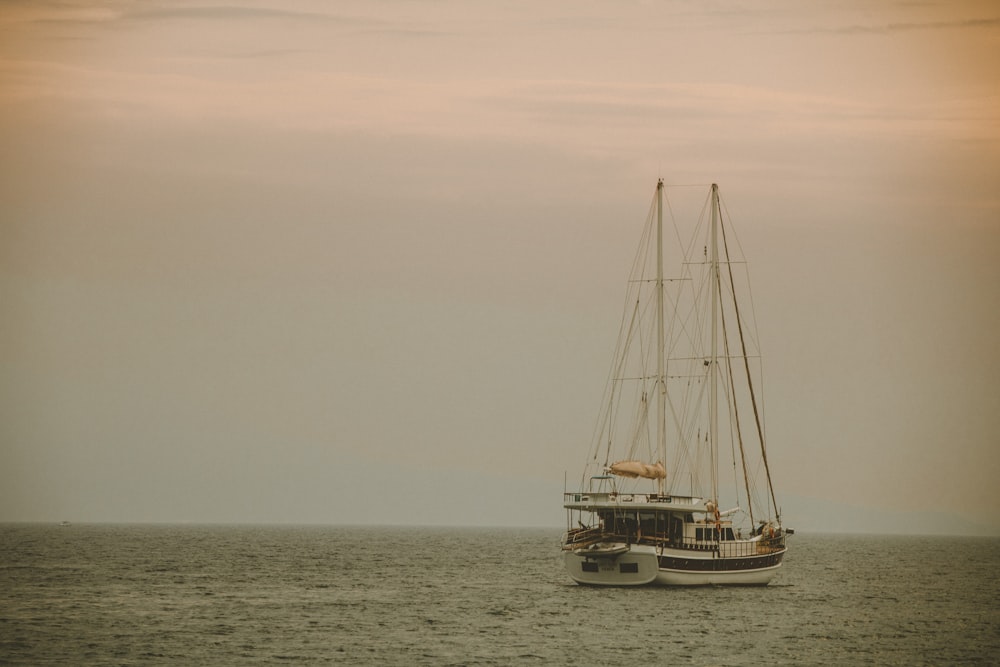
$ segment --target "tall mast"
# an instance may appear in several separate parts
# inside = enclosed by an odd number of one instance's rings
[[[656,289],[657,305],[657,372],[656,381],[657,403],[657,451],[660,463],[666,467],[665,445],[666,435],[666,396],[664,350],[665,345],[664,326],[664,286],[662,213],[663,207],[663,180],[659,179],[657,186],[657,276]],[[665,480],[661,477],[658,481],[659,495],[664,495],[665,491],[664,486]]]
[[[712,461],[712,486],[713,500],[718,503],[718,386],[718,340],[717,331],[718,327],[719,289],[718,220],[718,185],[713,183],[711,187],[711,249],[710,286],[712,297],[711,330],[711,346],[709,371],[710,375],[710,413],[709,417],[710,441]]]

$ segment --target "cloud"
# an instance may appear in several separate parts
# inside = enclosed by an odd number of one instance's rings
[[[854,24],[824,28],[819,27],[801,30],[793,30],[785,31],[785,34],[808,34],[823,33],[846,34],[886,34],[917,31],[982,29],[1000,26],[1000,18],[979,18],[973,19],[945,21],[910,22],[899,22],[865,25]]]
[[[16,11],[8,12],[0,21],[9,25],[20,23],[33,24],[93,26],[103,25],[148,24],[175,22],[242,24],[273,27],[276,22],[340,28],[361,34],[383,33],[393,35],[420,36],[435,36],[445,34],[438,29],[393,17],[383,18],[369,16],[269,7],[254,7],[226,5],[180,6],[169,4],[136,7],[124,4],[107,6],[73,6],[60,3],[16,3]]]
[[[374,19],[344,16],[326,13],[298,10],[279,9],[263,7],[218,6],[196,6],[180,7],[167,5],[155,8],[145,8],[128,10],[121,17],[128,20],[153,20],[178,19],[235,21],[252,20],[286,20],[314,22],[319,21],[361,26],[381,25],[383,22]]]
[[[166,5],[135,7],[130,5],[104,6],[68,5],[56,2],[44,3],[32,3],[24,2],[18,8],[21,20],[37,23],[100,23],[126,20],[131,21],[150,21],[176,19],[235,21],[256,20],[271,20],[328,21],[366,25],[373,24],[374,20],[340,16],[328,13],[260,7],[245,7],[228,5],[185,6]]]

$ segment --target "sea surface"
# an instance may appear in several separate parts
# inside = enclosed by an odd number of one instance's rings
[[[783,665],[931,665],[1000,664],[1000,539],[984,538],[795,535],[779,577],[768,588],[590,588],[573,584],[559,562],[559,530],[411,528],[0,524],[0,663],[32,665],[221,665],[272,664],[421,665]]]

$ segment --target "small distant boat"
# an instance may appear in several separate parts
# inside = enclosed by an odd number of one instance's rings
[[[69,526],[72,524],[68,521],[64,520],[62,521],[61,521],[59,525],[64,527]]]
[[[629,282],[624,316],[604,403],[579,491],[564,493],[568,529],[561,544],[567,573],[578,583],[596,585],[767,585],[775,575],[786,552],[785,538],[794,531],[782,527],[766,453],[760,393],[760,357],[748,281],[735,279],[745,265],[730,221],[724,219],[717,185],[711,185],[701,216],[691,224],[690,240],[674,249],[670,276],[666,274],[663,227],[664,183],[659,181]],[[728,457],[726,468],[731,488],[719,476],[723,457]],[[674,222],[678,242],[685,236]]]

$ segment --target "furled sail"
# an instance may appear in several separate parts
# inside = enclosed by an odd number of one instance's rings
[[[659,462],[652,464],[636,461],[620,461],[611,465],[608,470],[613,474],[629,478],[664,479],[666,475],[664,466]]]

